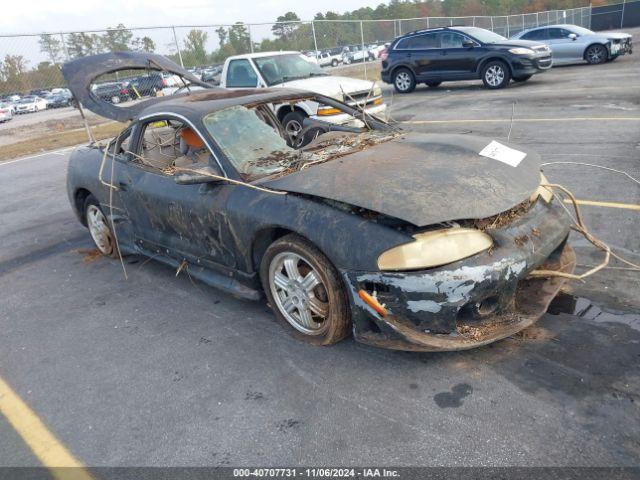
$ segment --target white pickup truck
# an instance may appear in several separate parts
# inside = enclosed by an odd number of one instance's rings
[[[225,61],[220,81],[220,87],[232,89],[251,88],[293,88],[318,93],[339,100],[352,106],[363,108],[368,113],[382,117],[387,109],[383,102],[381,89],[375,82],[329,75],[317,64],[309,62],[300,52],[265,52],[233,56]],[[274,105],[275,112],[289,135],[294,138],[301,129],[304,119],[309,118],[337,124],[341,124],[352,121],[353,117],[330,108],[324,107],[313,101],[304,101],[296,104],[292,110],[290,105]]]

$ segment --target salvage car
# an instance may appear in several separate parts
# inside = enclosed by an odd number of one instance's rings
[[[590,64],[598,64],[613,60],[622,55],[632,54],[632,36],[626,33],[616,32],[601,32],[597,33],[578,25],[560,24],[525,30],[516,34],[511,38],[540,42],[549,46],[552,51],[555,64],[581,63],[585,61]]]
[[[544,72],[551,68],[553,63],[551,49],[542,43],[524,40],[509,40],[491,31],[476,27],[459,26],[428,29],[408,33],[395,39],[382,55],[382,64],[381,77],[384,82],[392,84],[398,93],[411,93],[420,82],[430,87],[437,87],[444,81],[481,79],[487,89],[497,89],[507,87],[511,79],[517,82],[524,82],[530,79],[533,75]]]
[[[316,345],[332,345],[352,333],[356,340],[376,346],[402,350],[433,351],[468,349],[509,336],[538,320],[563,283],[559,276],[532,276],[535,269],[569,274],[575,266],[575,257],[567,241],[570,226],[562,207],[545,187],[538,155],[529,149],[469,135],[407,133],[341,101],[320,94],[284,88],[225,91],[208,85],[162,56],[145,53],[119,52],[78,59],[62,66],[63,74],[77,100],[94,113],[129,125],[111,142],[78,147],[69,158],[67,185],[70,204],[102,254],[113,257],[134,254],[150,257],[230,294],[255,301],[265,296],[281,325],[297,338]],[[94,78],[117,69],[145,69],[151,66],[177,74],[203,89],[121,106],[102,101],[89,88]],[[347,126],[307,119],[302,132],[292,139],[270,105],[295,105],[302,101],[313,101],[353,117]]]

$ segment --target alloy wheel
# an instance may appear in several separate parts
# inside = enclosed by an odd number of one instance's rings
[[[274,257],[269,266],[269,286],[276,306],[288,323],[301,333],[308,335],[319,335],[323,333],[327,325],[327,320],[329,312],[329,305],[327,291],[321,276],[315,268],[301,256],[292,252],[281,252]]]
[[[88,205],[86,215],[87,224],[90,234],[100,252],[105,255],[110,255],[113,251],[113,240],[110,228],[105,217],[99,208],[95,205]]]
[[[405,91],[409,89],[411,85],[411,78],[409,74],[409,73],[403,71],[397,74],[395,79],[395,83],[397,88],[402,91]]]
[[[491,65],[485,73],[485,79],[488,84],[493,87],[497,87],[497,86],[501,85],[505,77],[505,73],[502,67],[498,65]]]
[[[594,64],[602,63],[605,56],[603,46],[597,45],[590,48],[587,52],[587,59],[589,63]]]
[[[295,139],[301,131],[303,127],[302,126],[297,120],[292,120],[288,121],[285,127],[286,132],[291,139]]]

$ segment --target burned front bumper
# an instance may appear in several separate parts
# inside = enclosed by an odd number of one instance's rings
[[[488,231],[494,240],[494,247],[489,251],[446,266],[423,271],[401,272],[342,272],[351,300],[354,337],[361,342],[392,349],[422,351],[436,351],[459,350],[480,346],[513,334],[532,324],[543,314],[563,283],[562,278],[527,278],[530,272],[539,267],[570,273],[575,267],[575,255],[566,242],[570,227],[559,207],[539,200],[527,213],[505,227]],[[387,314],[382,316],[360,298],[358,293],[361,289],[374,296],[385,306]]]

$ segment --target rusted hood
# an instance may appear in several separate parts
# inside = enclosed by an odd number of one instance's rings
[[[448,135],[409,133],[401,137],[331,161],[317,165],[277,179],[265,181],[264,185],[277,189],[325,198],[361,207],[409,222],[417,226],[425,226],[447,221],[485,218],[504,212],[530,197],[540,183],[540,159],[537,154],[526,149],[499,141],[502,144],[526,153],[526,157],[515,167],[479,154],[492,140],[466,135]]]

